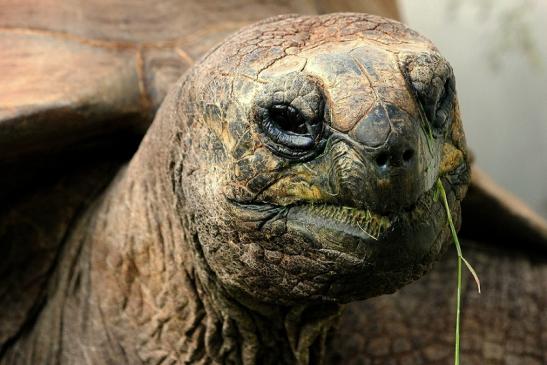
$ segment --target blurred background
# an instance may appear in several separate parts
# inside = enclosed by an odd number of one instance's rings
[[[547,218],[547,0],[398,0],[402,19],[411,27],[431,39],[453,66],[456,77],[458,95],[468,142],[479,165],[501,185],[520,197],[542,216]]]

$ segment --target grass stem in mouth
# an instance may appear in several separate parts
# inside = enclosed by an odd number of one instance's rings
[[[457,260],[457,280],[456,313],[455,341],[454,364],[456,365],[460,365],[460,331],[461,309],[461,298],[462,276],[462,262],[464,263],[473,276],[477,285],[479,294],[481,292],[480,285],[480,281],[476,272],[468,261],[463,256],[460,244],[452,218],[451,213],[446,194],[443,184],[439,178],[436,183],[438,191],[441,197],[446,213],[453,240],[456,247],[458,257]]]

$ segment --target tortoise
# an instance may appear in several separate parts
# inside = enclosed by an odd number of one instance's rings
[[[12,2],[2,17],[2,83],[0,119],[2,208],[0,217],[1,263],[0,363],[266,363],[350,363],[445,364],[451,355],[451,333],[454,260],[444,259],[425,278],[390,296],[373,298],[396,290],[428,273],[450,245],[449,227],[441,203],[435,200],[435,181],[443,181],[455,221],[460,222],[460,204],[470,186],[463,208],[465,248],[481,273],[487,291],[481,301],[465,308],[463,353],[472,363],[499,364],[504,360],[529,364],[545,362],[547,355],[542,348],[547,321],[540,307],[546,299],[547,267],[543,259],[547,238],[544,222],[471,167],[459,113],[452,68],[430,41],[395,20],[359,13],[269,16],[293,11],[317,13],[333,10],[327,2],[158,2],[154,5],[66,1],[54,8],[48,3]],[[376,3],[387,15],[396,15],[388,3]],[[348,1],[346,10],[367,11]],[[47,14],[30,22],[28,14]]]

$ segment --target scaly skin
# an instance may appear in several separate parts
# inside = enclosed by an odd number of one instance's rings
[[[449,234],[441,204],[433,199],[433,185],[442,176],[456,220],[468,180],[468,167],[450,67],[430,42],[396,22],[361,14],[336,14],[318,17],[280,17],[258,23],[229,38],[189,71],[170,93],[132,161],[82,217],[66,242],[48,289],[48,300],[35,322],[3,355],[6,363],[223,363],[264,364],[317,363],[324,357],[327,336],[340,315],[343,303],[391,292],[421,276],[444,251]],[[298,112],[287,117],[291,134],[282,129],[283,119],[274,119],[275,105],[290,105]],[[295,129],[297,119],[306,125],[306,130]]]

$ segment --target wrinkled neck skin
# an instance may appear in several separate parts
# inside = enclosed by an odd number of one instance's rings
[[[134,158],[95,204],[83,216],[67,240],[56,271],[52,277],[47,301],[39,314],[35,325],[23,339],[15,344],[6,357],[15,363],[35,360],[24,356],[40,356],[38,363],[152,363],[198,363],[268,364],[319,363],[324,351],[327,334],[340,314],[340,306],[331,304],[325,305],[283,307],[229,294],[218,281],[199,252],[199,237],[179,213],[168,172],[168,151],[163,134],[170,133],[155,122]]]

